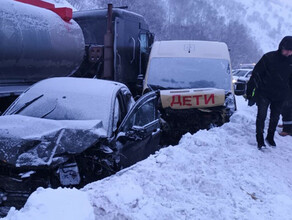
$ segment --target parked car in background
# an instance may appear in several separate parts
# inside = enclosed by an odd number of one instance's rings
[[[248,68],[246,69],[237,69],[233,70],[233,76],[232,81],[234,85],[235,89],[235,94],[238,95],[242,95],[246,93],[246,89],[247,83],[249,80],[251,76],[253,69]]]
[[[241,63],[238,69],[253,69],[255,67],[256,63],[243,63],[242,65]]]
[[[148,93],[135,102],[128,88],[120,83],[105,80],[65,77],[47,79],[36,83],[16,99],[0,118],[0,210],[12,206],[20,209],[29,195],[38,187],[50,187],[69,186],[80,187],[90,182],[97,180],[114,173],[122,168],[127,167],[147,157],[159,149],[160,131],[159,113],[157,109],[158,94],[154,92]]]
[[[194,41],[187,40],[183,41],[157,41],[153,44],[144,82],[144,92],[151,91],[159,91],[161,103],[160,107],[161,117],[163,122],[163,140],[168,144],[176,144],[184,133],[194,133],[201,129],[208,129],[215,126],[219,126],[229,121],[230,117],[236,109],[235,98],[232,83],[231,65],[229,52],[226,44],[222,42],[202,41]]]
[[[235,82],[239,79],[243,81],[248,82],[251,76],[253,69],[236,69],[234,70],[233,71],[233,82]]]

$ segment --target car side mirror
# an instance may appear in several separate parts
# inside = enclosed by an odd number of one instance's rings
[[[155,36],[154,33],[149,32],[148,34],[148,38],[149,46],[153,44]]]
[[[138,136],[142,136],[146,133],[146,129],[143,127],[134,125],[130,130],[130,132],[131,132],[137,135]]]
[[[133,126],[133,127],[128,130],[129,131],[123,132],[119,132],[117,136],[117,139],[121,142],[125,144],[128,140],[135,141],[137,141],[142,140],[146,131],[144,127],[138,126]]]
[[[129,130],[131,130],[138,133],[145,133],[145,128],[140,126],[135,125]]]
[[[130,139],[135,140],[139,140],[143,139],[144,135],[146,132],[145,128],[140,126],[135,126],[135,125],[128,131],[127,131],[125,136]]]

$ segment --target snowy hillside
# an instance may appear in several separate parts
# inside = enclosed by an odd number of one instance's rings
[[[265,0],[233,0],[229,1],[221,0],[209,0],[220,13],[220,15],[224,16],[227,20],[238,20],[248,27],[250,30],[251,34],[256,40],[261,47],[264,52],[266,52],[277,49],[280,41],[285,35],[292,35],[292,22],[291,18],[292,14],[292,1],[288,0],[273,0],[269,1]]]
[[[280,41],[285,35],[292,35],[291,31],[292,29],[292,1],[290,0],[234,0],[207,0],[206,2],[212,5],[217,12],[228,21],[238,21],[248,28],[250,34],[256,41],[262,50],[266,52],[277,49]],[[101,5],[100,1],[91,0],[87,0],[82,3],[75,0],[66,0],[79,6],[80,8],[85,9],[103,7],[104,9],[105,3]],[[166,13],[170,10],[169,5],[170,0],[161,0],[160,4],[164,5],[164,9]],[[47,0],[51,2],[56,2],[57,6],[64,5],[68,6],[69,4],[64,0]],[[123,5],[125,1],[120,0],[118,5]],[[187,4],[188,1],[184,0],[181,4]],[[194,15],[191,16],[196,16],[196,12],[194,7]],[[163,17],[161,21],[166,20]],[[177,16],[174,20],[178,20]],[[181,7],[179,4],[177,8]]]
[[[116,219],[136,219],[140,220],[157,219],[173,220],[182,219],[239,219],[292,220],[292,137],[282,137],[276,134],[277,147],[264,149],[264,151],[257,150],[255,136],[255,128],[256,106],[249,107],[242,97],[237,97],[238,111],[231,117],[231,122],[209,131],[202,130],[193,135],[187,134],[182,138],[178,146],[170,146],[161,150],[147,159],[115,175],[88,185],[81,190],[71,189],[61,189],[53,190],[40,188],[31,195],[24,208],[18,211],[12,209],[5,219],[14,220],[48,220],[52,219],[73,220]]]
[[[151,29],[156,35],[156,39],[193,39],[222,41],[226,42],[231,49],[231,56],[234,66],[246,62],[256,62],[262,56],[263,52],[267,52],[272,50],[276,50],[281,39],[286,35],[291,35],[292,25],[292,0],[231,0],[198,0],[194,1],[190,0],[181,0],[179,4],[176,0],[141,0],[137,1],[129,0],[85,0],[81,2],[77,0],[66,0],[79,9],[83,10],[95,8],[105,8],[107,3],[113,3],[115,6],[128,5],[129,9],[143,15],[149,23]],[[59,4],[66,1],[64,0],[48,0],[52,2],[54,1]]]

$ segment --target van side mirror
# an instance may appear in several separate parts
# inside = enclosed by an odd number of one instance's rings
[[[237,96],[244,95],[246,92],[246,86],[247,86],[245,82],[241,82],[237,81],[234,85],[234,91],[235,95],[239,95]]]
[[[148,45],[151,46],[153,44],[155,36],[154,33],[149,32],[148,35]]]

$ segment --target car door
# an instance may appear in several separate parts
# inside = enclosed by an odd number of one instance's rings
[[[126,116],[119,128],[117,138],[116,144],[120,154],[120,163],[122,167],[126,167],[146,158],[157,150],[159,149],[160,133],[160,125],[159,114],[157,106],[158,96],[155,92],[150,92],[140,98]]]

